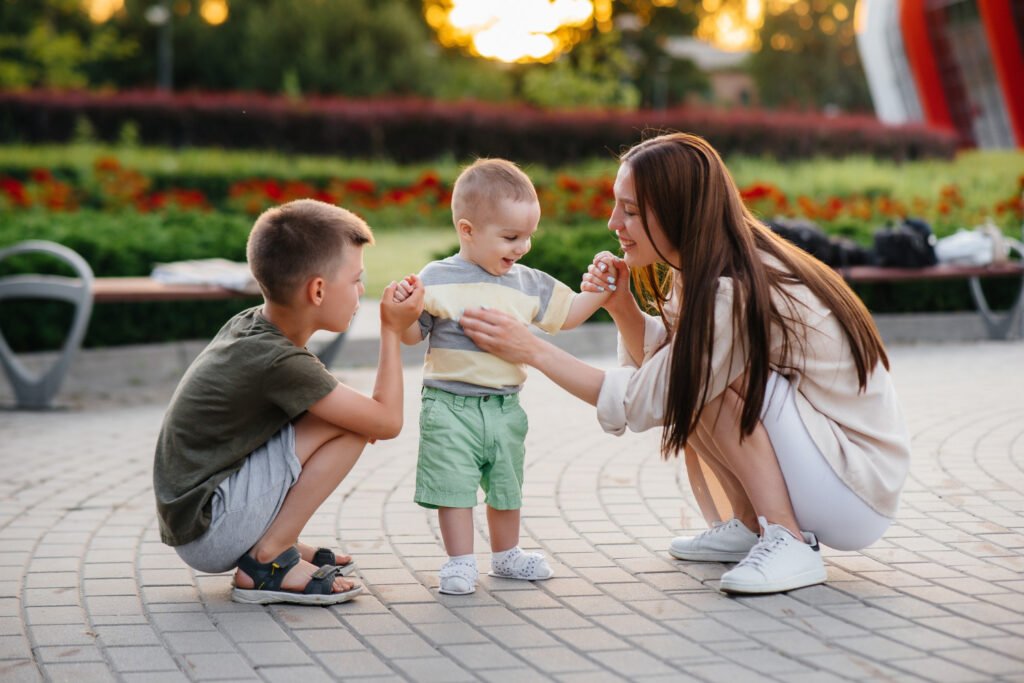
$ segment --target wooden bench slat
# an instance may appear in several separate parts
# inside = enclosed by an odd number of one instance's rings
[[[98,303],[190,300],[220,300],[259,296],[215,285],[201,284],[166,284],[147,277],[100,277],[93,281],[93,300]]]
[[[1006,263],[981,266],[940,265],[919,268],[897,268],[873,266],[853,266],[839,269],[840,274],[849,282],[867,283],[876,282],[898,282],[918,280],[933,280],[964,279],[974,277],[1024,277],[1024,265],[1016,262]]]

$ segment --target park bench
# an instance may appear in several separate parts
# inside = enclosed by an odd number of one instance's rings
[[[56,299],[73,304],[76,308],[72,324],[57,361],[45,372],[33,374],[19,362],[0,333],[0,362],[13,387],[18,408],[40,409],[49,407],[64,380],[73,357],[79,349],[90,319],[93,303],[117,303],[221,300],[253,297],[252,293],[209,284],[166,284],[148,277],[94,277],[91,268],[77,253],[56,243],[40,241],[27,241],[0,250],[0,261],[19,253],[45,253],[65,262],[76,272],[77,277],[49,275],[17,275],[0,278],[0,300],[21,298]],[[344,342],[344,333],[340,333],[315,352],[325,366],[330,366]]]
[[[837,269],[848,283],[894,283],[929,280],[967,280],[972,298],[990,339],[1007,339],[1024,334],[1022,316],[1024,312],[1024,262],[1005,262],[984,266],[953,265],[944,264],[920,268],[901,268],[870,266],[850,266]],[[1021,279],[1021,289],[1010,309],[1002,313],[993,312],[981,287],[981,279],[992,277],[1016,277]]]

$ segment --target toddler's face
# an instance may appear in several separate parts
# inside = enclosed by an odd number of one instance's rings
[[[470,235],[463,238],[460,252],[464,258],[475,263],[491,274],[499,276],[508,273],[518,260],[528,253],[531,247],[531,238],[537,229],[540,217],[540,205],[534,201],[524,201],[502,200],[495,209],[474,223]]]

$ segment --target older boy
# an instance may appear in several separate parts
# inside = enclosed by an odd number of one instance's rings
[[[459,254],[427,265],[419,276],[427,289],[422,317],[401,335],[404,342],[412,345],[430,336],[425,365],[415,501],[423,507],[438,509],[439,523],[449,559],[440,570],[440,592],[451,594],[474,593],[478,573],[473,552],[473,517],[478,487],[484,488],[492,553],[491,576],[537,581],[552,577],[552,572],[542,554],[524,552],[518,547],[527,419],[517,397],[526,377],[525,369],[483,352],[463,332],[458,321],[465,308],[484,306],[505,311],[550,333],[580,325],[596,311],[608,293],[576,293],[549,275],[516,263],[528,252],[540,218],[540,206],[532,181],[513,163],[499,159],[481,159],[464,170],[454,184],[452,203],[453,219],[460,243]],[[415,280],[399,282],[395,300],[413,295]]]
[[[154,480],[162,541],[174,547],[185,563],[203,572],[222,572],[237,566],[232,599],[249,603],[335,604],[352,598],[363,589],[341,577],[352,559],[297,543],[300,532],[316,510],[352,468],[369,440],[394,438],[402,428],[402,381],[399,338],[402,331],[415,322],[421,312],[423,288],[413,275],[404,282],[411,293],[402,303],[393,303],[394,283],[385,290],[381,310],[381,350],[375,390],[370,398],[340,383],[304,346],[317,328],[340,332],[348,328],[363,291],[362,245],[374,243],[366,222],[344,209],[314,200],[298,200],[264,212],[253,225],[247,248],[248,263],[264,295],[264,304],[242,312],[230,319],[184,374],[167,411],[156,448]]]

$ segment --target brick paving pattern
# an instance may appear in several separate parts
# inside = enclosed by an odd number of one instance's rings
[[[352,473],[311,522],[303,540],[341,548],[355,555],[368,592],[352,602],[331,608],[242,606],[229,601],[230,575],[196,575],[158,540],[151,487],[151,454],[164,403],[129,400],[45,413],[0,412],[0,680],[7,681],[359,681],[690,681],[1024,681],[1024,343],[899,346],[891,349],[900,396],[912,431],[915,457],[897,521],[881,541],[862,552],[825,551],[829,583],[772,597],[731,598],[716,590],[724,565],[675,562],[664,551],[671,536],[703,526],[679,464],[659,460],[656,432],[615,438],[599,432],[592,408],[573,400],[534,371],[523,395],[530,421],[522,545],[546,552],[558,576],[536,584],[483,577],[473,596],[440,596],[435,575],[444,557],[435,515],[413,504],[418,368],[408,368],[407,428],[399,439],[370,447]],[[342,379],[365,390],[373,384],[370,370],[344,370]],[[487,569],[486,526],[478,506],[478,562]]]

